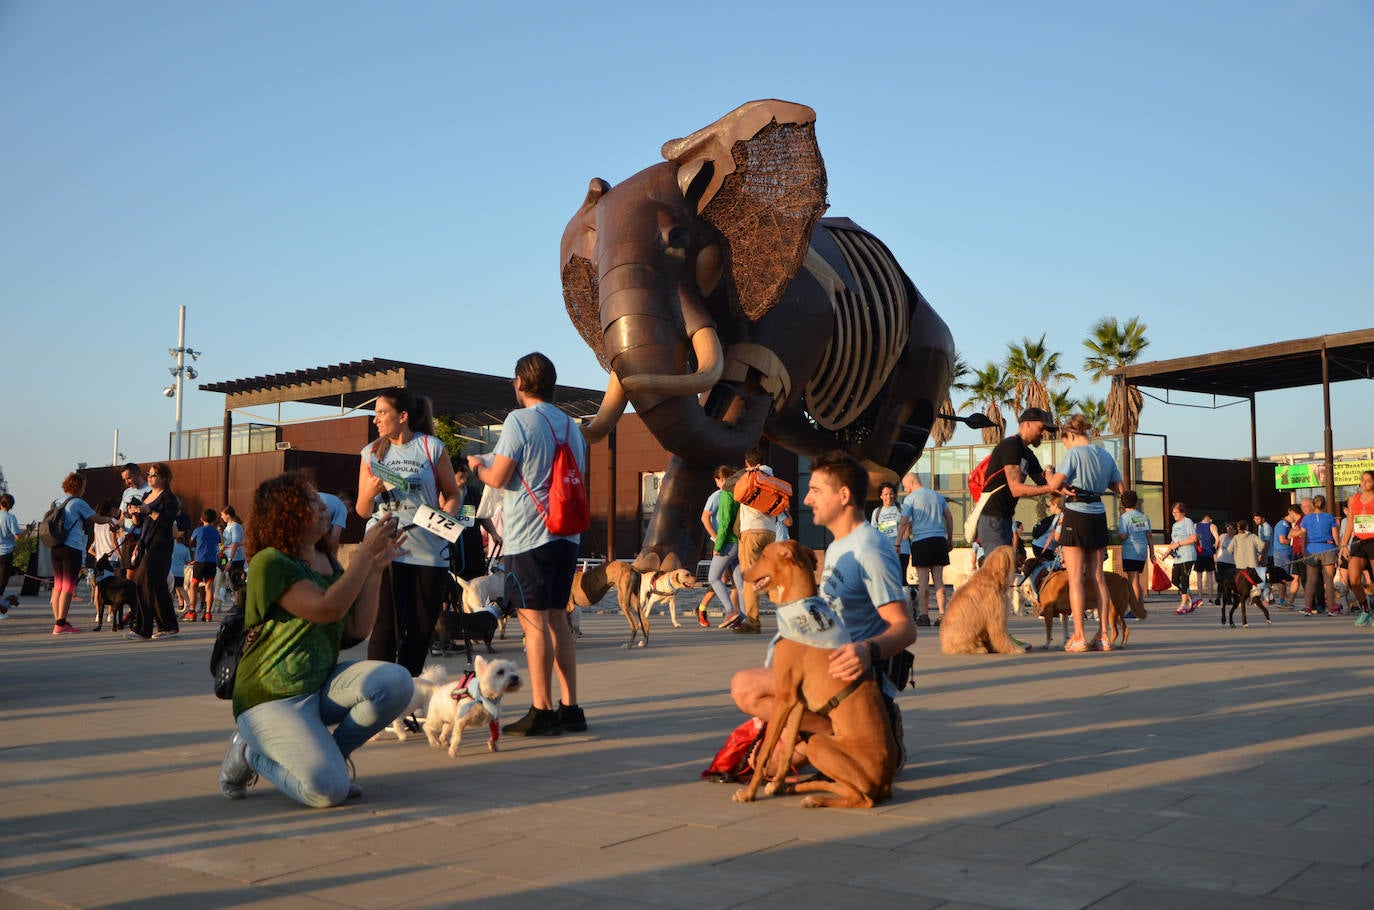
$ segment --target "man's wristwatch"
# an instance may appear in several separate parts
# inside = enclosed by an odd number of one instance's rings
[[[870,658],[870,666],[873,666],[881,658],[880,649],[873,639],[868,639],[864,642],[868,649]]]

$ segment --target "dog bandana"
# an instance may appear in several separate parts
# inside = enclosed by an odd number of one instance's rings
[[[458,703],[456,711],[456,719],[461,720],[471,711],[473,707],[480,704],[486,711],[492,722],[499,721],[501,712],[500,702],[487,697],[482,691],[480,681],[474,674],[468,673],[460,683],[460,687],[454,689],[453,696]]]
[[[777,606],[775,614],[779,632],[770,643],[765,660],[765,666],[771,666],[773,648],[779,640],[784,638],[809,646],[832,650],[852,642],[842,620],[830,607],[824,598],[818,595],[808,597]]]

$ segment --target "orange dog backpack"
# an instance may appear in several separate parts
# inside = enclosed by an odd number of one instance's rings
[[[737,503],[748,506],[758,511],[775,517],[788,510],[793,489],[790,484],[767,473],[758,468],[748,468],[734,486],[733,496]]]

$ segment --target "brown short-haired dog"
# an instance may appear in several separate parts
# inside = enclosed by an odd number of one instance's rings
[[[616,592],[617,600],[622,611],[638,610],[639,573],[628,563],[618,560],[612,560],[592,569],[576,572],[574,576],[568,605],[569,619],[575,633],[580,636],[580,608],[594,606],[613,588]]]
[[[1110,643],[1115,647],[1118,634],[1121,638],[1120,648],[1125,648],[1131,631],[1124,618],[1127,609],[1140,619],[1146,619],[1147,613],[1127,578],[1115,572],[1104,572],[1110,602],[1103,618],[1103,626],[1111,632]],[[1037,615],[1043,616],[1046,627],[1046,649],[1051,645],[1054,617],[1071,615],[1067,571],[1057,570],[1048,576],[1039,589]],[[1100,609],[1096,589],[1091,585],[1085,585],[1085,610]]]
[[[805,709],[832,704],[827,715],[833,732],[812,734],[807,743],[807,759],[827,780],[804,781],[791,786],[794,793],[834,793],[830,796],[808,796],[801,802],[804,807],[870,807],[889,796],[897,762],[897,748],[877,681],[871,674],[852,685],[833,678],[828,668],[832,650],[813,647],[785,638],[774,645],[772,663],[776,684],[774,711],[758,756],[770,756],[781,741],[780,755],[793,755]],[[758,561],[742,573],[745,581],[765,586],[775,604],[787,604],[816,595],[815,556],[793,539],[766,545]],[[759,761],[750,784],[734,793],[734,801],[753,802],[764,777],[765,761]],[[786,789],[785,778],[791,762],[779,762],[779,769],[764,791],[770,795]]]
[[[984,653],[1021,654],[1028,648],[1011,637],[1007,629],[1007,615],[1011,608],[1012,580],[1015,574],[1015,554],[1011,547],[1003,546],[995,549],[986,557],[984,563],[954,594],[947,608],[940,627],[941,651],[946,654],[965,654]]]

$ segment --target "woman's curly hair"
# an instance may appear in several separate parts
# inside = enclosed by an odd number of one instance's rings
[[[315,508],[312,498],[313,487],[302,473],[291,471],[265,481],[254,492],[252,515],[246,535],[246,551],[249,558],[265,548],[275,548],[288,555],[295,556],[305,532],[315,519]]]

